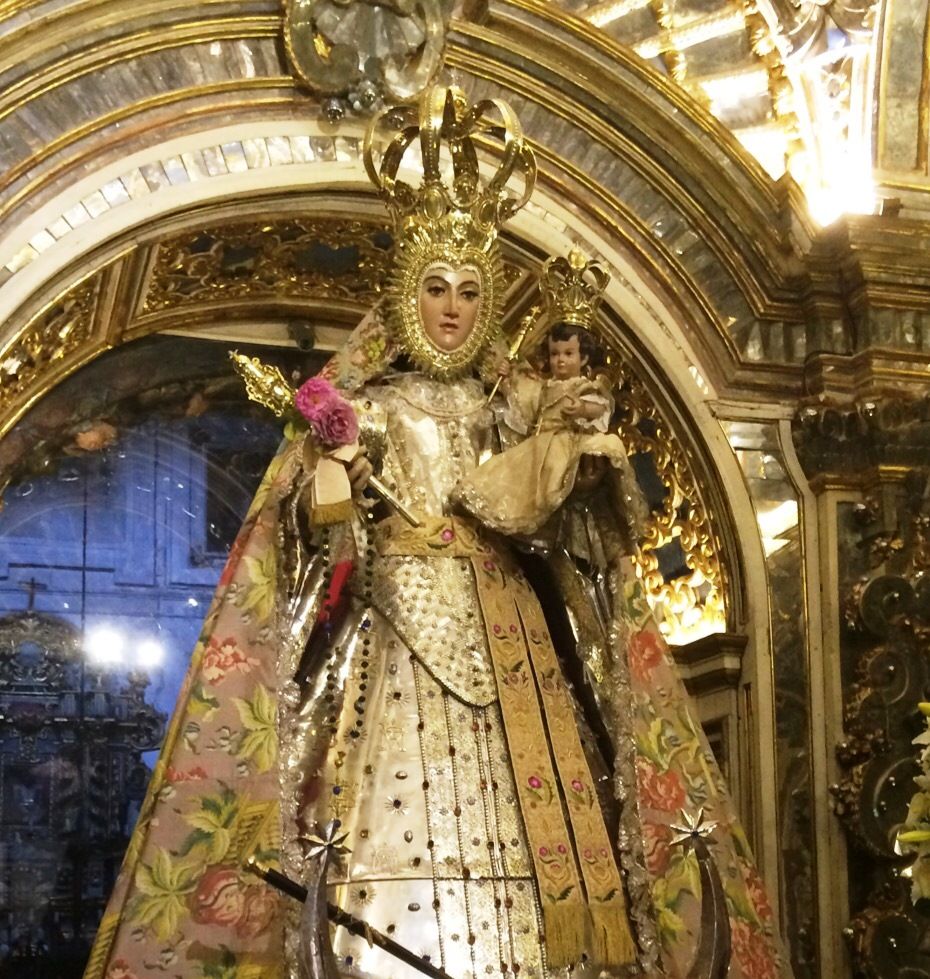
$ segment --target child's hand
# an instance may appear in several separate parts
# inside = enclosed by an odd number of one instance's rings
[[[583,416],[586,410],[585,406],[579,398],[568,398],[563,406],[561,410],[562,417],[567,420],[572,420]]]
[[[500,378],[504,380],[508,379],[512,371],[512,362],[508,359],[504,359],[497,365],[497,373]]]

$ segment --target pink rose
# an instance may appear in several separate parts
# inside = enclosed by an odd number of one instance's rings
[[[199,924],[232,928],[239,937],[253,938],[265,931],[273,918],[277,907],[274,895],[268,888],[245,886],[236,871],[229,867],[216,866],[208,870],[201,879],[192,899],[192,919]]]
[[[642,686],[648,686],[653,671],[663,660],[663,650],[661,641],[655,633],[644,630],[631,636],[629,642],[629,659],[631,676]]]
[[[192,917],[197,924],[218,925],[225,927],[234,927],[244,915],[246,904],[246,890],[237,873],[233,868],[216,866],[207,870],[192,897]]]
[[[123,958],[117,958],[108,969],[106,973],[105,979],[137,979],[136,975],[131,970],[128,963]]]
[[[763,922],[772,918],[773,912],[763,883],[755,867],[743,864],[747,895],[755,912]]]
[[[254,938],[266,930],[272,921],[278,908],[276,897],[273,891],[267,887],[250,887],[247,891],[243,916],[239,920],[235,926],[236,933],[245,938]]]
[[[249,535],[240,531],[233,544],[230,550],[218,583],[218,587],[223,587],[229,584],[232,580],[237,569]]]
[[[222,681],[230,672],[250,673],[253,667],[259,665],[259,660],[255,658],[246,656],[238,647],[234,638],[229,637],[221,641],[216,637],[211,637],[202,662],[202,673],[207,682],[212,683]]]
[[[670,770],[661,775],[651,763],[640,758],[637,763],[637,774],[638,790],[641,802],[645,807],[666,812],[671,812],[681,809],[686,801],[686,794],[677,774]]]
[[[207,778],[207,771],[201,766],[196,766],[186,771],[176,769],[169,765],[166,770],[166,779],[169,783],[174,784],[180,782],[203,780]]]
[[[357,417],[353,408],[349,403],[341,399],[337,399],[326,404],[313,424],[315,433],[322,443],[331,447],[336,447],[350,444],[358,438],[359,430]]]
[[[338,399],[338,395],[332,384],[322,376],[316,376],[307,380],[298,390],[295,395],[295,407],[310,423],[317,423],[321,413],[331,401]]]

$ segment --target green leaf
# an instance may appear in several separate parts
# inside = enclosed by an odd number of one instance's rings
[[[135,876],[135,882],[138,893],[129,908],[130,920],[134,923],[153,930],[159,939],[166,940],[176,932],[181,919],[188,916],[187,897],[195,888],[202,865],[174,860],[166,849],[158,848],[150,864],[140,864]]]
[[[187,855],[195,848],[200,845],[209,844],[211,834],[201,829],[196,829],[186,837],[178,851],[178,856],[182,857]]]
[[[225,787],[217,794],[201,796],[199,810],[184,815],[185,821],[195,829],[187,838],[184,843],[188,853],[196,850],[202,853],[205,861],[209,864],[221,862],[229,850],[240,811],[240,800],[231,789]]]
[[[756,925],[760,924],[758,917],[749,899],[741,881],[734,886],[724,886],[728,907],[732,915]]]
[[[237,748],[236,756],[247,759],[253,759],[258,772],[268,771],[274,764],[277,754],[276,713],[275,703],[267,687],[259,684],[252,700],[232,698],[245,730]]]
[[[239,604],[246,611],[253,610],[261,622],[269,617],[274,606],[276,594],[277,570],[277,553],[273,547],[267,547],[259,558],[248,554],[243,558],[250,583]]]
[[[665,901],[671,907],[676,907],[682,894],[689,894],[696,895],[700,893],[700,879],[698,863],[694,852],[690,851],[686,854],[679,849],[671,858],[664,876],[665,884]]]

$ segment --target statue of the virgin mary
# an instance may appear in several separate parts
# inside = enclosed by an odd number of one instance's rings
[[[357,478],[366,465],[321,448],[318,429],[292,426],[250,509],[222,576],[88,968],[88,979],[141,979],[158,976],[234,979],[317,975],[301,942],[299,907],[244,869],[250,857],[304,882],[328,838],[327,899],[454,978],[689,976],[701,935],[699,865],[688,841],[704,833],[722,882],[732,939],[731,979],[768,979],[782,974],[771,912],[709,748],[692,714],[628,561],[641,506],[623,465],[583,497],[570,496],[543,550],[492,531],[454,506],[455,488],[483,459],[518,438],[502,398],[487,398],[507,353],[500,332],[502,281],[497,230],[530,197],[535,161],[510,107],[496,101],[469,106],[460,91],[434,87],[402,122],[379,159],[368,140],[365,162],[395,221],[396,265],[386,296],[304,394],[308,417],[331,385],[352,401],[381,482],[403,511],[328,502],[322,472],[344,458]],[[413,979],[419,971],[340,927],[323,968],[337,976]],[[480,175],[474,141],[478,134],[503,141],[500,167],[488,180]],[[411,149],[418,148],[423,180],[414,186],[397,175]],[[610,585],[599,597],[587,574],[594,567]],[[507,190],[513,175],[523,176],[519,200]],[[450,151],[448,172],[439,165],[442,144]]]

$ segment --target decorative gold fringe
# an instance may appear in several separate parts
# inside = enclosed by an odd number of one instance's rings
[[[591,944],[589,955],[597,965],[606,967],[626,965],[635,961],[636,953],[624,904],[618,901],[612,901],[604,904],[590,904]]]
[[[353,512],[353,501],[349,499],[333,503],[313,505],[311,509],[311,521],[314,526],[321,526],[343,522],[350,520]]]
[[[582,955],[586,952],[588,915],[586,907],[581,901],[576,899],[562,902],[558,904],[545,904],[543,908],[546,952],[549,966],[556,968],[571,966],[581,961]]]

